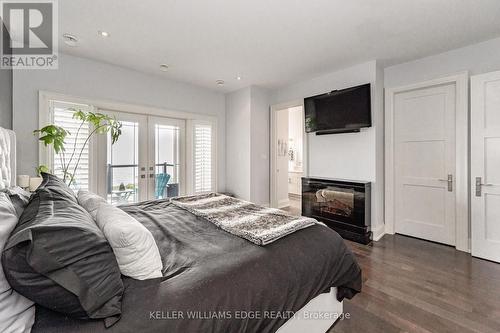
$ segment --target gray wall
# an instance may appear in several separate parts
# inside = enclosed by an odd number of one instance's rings
[[[33,174],[35,166],[38,165],[38,142],[31,132],[38,127],[38,90],[45,90],[85,98],[120,102],[166,109],[213,115],[218,118],[218,176],[219,190],[225,190],[225,98],[223,94],[189,84],[174,82],[159,76],[149,75],[120,67],[64,54],[60,54],[59,70],[31,70],[15,71],[14,75],[13,118],[13,125],[18,137],[18,172],[28,174]]]
[[[358,180],[364,180],[372,182],[372,228],[376,237],[384,230],[384,148],[383,83],[383,71],[377,61],[371,61],[341,70],[329,73],[272,91],[270,96],[270,100],[272,105],[294,101],[333,90],[345,88],[367,83],[372,83],[372,119],[373,126],[367,129],[362,129],[360,133],[352,133],[317,136],[313,133],[307,135],[308,156],[304,156],[304,162],[308,167],[308,176],[339,178]]]
[[[12,129],[12,70],[0,69],[0,127]]]
[[[478,74],[500,70],[500,38],[496,38],[480,43],[475,44],[436,55],[423,58],[413,61],[385,68],[385,87],[395,87],[437,78],[463,71],[469,71],[470,75]]]
[[[251,129],[250,125],[251,121],[250,114],[251,108],[250,91],[250,87],[226,94],[226,130],[227,134],[226,139],[226,190],[230,192],[238,197],[246,200],[250,200],[251,192],[250,186],[251,176],[250,172],[251,168],[250,137],[250,133]]]
[[[0,127],[12,129],[12,79],[13,71],[10,69],[0,69]],[[6,28],[4,26],[3,31],[4,33],[3,38],[9,38]],[[1,21],[0,19],[0,24],[4,24]]]
[[[270,117],[269,94],[267,90],[253,85],[251,88],[251,185],[251,191],[250,195],[251,201],[260,204],[269,205],[270,201],[270,161],[269,157],[270,139]]]
[[[269,205],[269,103],[267,90],[256,86],[249,86],[226,95],[226,123],[227,129],[226,150],[227,154],[226,165],[227,172],[226,177],[227,190],[242,199],[265,205]]]
[[[309,160],[305,161],[308,165],[308,171],[310,176],[328,177],[364,180],[371,181],[375,180],[375,127],[364,129],[359,133],[352,133],[318,136],[313,133],[307,135],[309,155]],[[272,91],[271,96],[271,105],[303,99],[310,96],[324,93],[336,89],[341,89],[367,83],[372,83],[372,90],[375,86],[376,75],[375,70],[376,62],[372,61],[310,79]]]

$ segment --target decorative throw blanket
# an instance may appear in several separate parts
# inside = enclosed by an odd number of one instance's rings
[[[297,216],[293,216],[281,210],[272,208],[268,208],[225,195],[214,193],[173,198],[171,202],[175,205],[209,221],[227,232],[250,241],[258,245],[266,245],[296,231],[319,223],[315,219]]]

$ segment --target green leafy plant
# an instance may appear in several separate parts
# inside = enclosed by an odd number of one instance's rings
[[[37,175],[37,176],[41,176],[41,173],[50,173],[50,172],[49,168],[45,165],[41,165],[36,168],[35,167],[35,171]]]
[[[34,135],[39,135],[39,140],[46,146],[52,145],[54,151],[58,156],[62,167],[63,181],[69,185],[73,184],[75,180],[75,175],[83,153],[91,138],[96,135],[109,133],[111,138],[111,143],[114,144],[119,138],[122,133],[122,123],[116,120],[116,118],[100,113],[86,111],[76,108],[68,109],[73,111],[73,119],[79,120],[80,124],[78,128],[71,148],[67,150],[67,146],[66,137],[72,133],[59,126],[52,124],[46,126],[40,129],[33,131]],[[90,132],[85,138],[83,146],[79,149],[77,144],[81,135],[81,131],[84,126],[90,127]],[[40,166],[37,171],[46,172],[43,170],[38,170],[42,167],[48,168],[44,166]]]

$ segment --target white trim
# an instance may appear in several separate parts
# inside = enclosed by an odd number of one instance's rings
[[[279,200],[277,206],[277,208],[282,209],[290,206],[290,202],[289,199],[282,199],[284,200]]]
[[[455,75],[445,77],[405,86],[385,89],[385,96],[385,207],[385,233],[394,235],[395,231],[394,211],[395,207],[394,202],[394,178],[395,174],[394,169],[394,97],[398,93],[440,85],[449,84],[455,84],[456,88],[456,173],[455,177],[456,201],[456,249],[461,251],[470,252],[469,211],[469,187],[468,183],[469,161],[468,91],[468,72],[462,72]]]
[[[39,90],[39,110],[49,100],[55,100],[72,103],[88,104],[101,109],[146,115],[182,119],[213,120],[217,117],[214,115],[208,115],[179,110],[165,109],[151,106],[120,102],[116,101],[104,100],[82,97],[47,91]]]
[[[386,234],[385,229],[385,225],[383,224],[381,224],[376,227],[376,228],[371,230],[372,232],[372,240],[374,241],[378,241]]]
[[[277,111],[300,106],[304,109],[304,99],[300,100],[296,100],[289,102],[272,105],[270,109],[271,113],[270,130],[270,206],[276,208],[281,207],[281,206],[276,197],[277,190],[276,175],[276,159],[276,148],[274,143],[276,142],[276,111]],[[303,131],[303,147],[302,157],[303,178],[309,175],[309,163],[308,140],[308,135]]]

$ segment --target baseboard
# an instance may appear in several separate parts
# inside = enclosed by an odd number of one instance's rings
[[[385,224],[382,224],[376,227],[377,228],[372,228],[371,230],[373,234],[373,241],[379,241],[385,234]]]
[[[286,207],[288,207],[290,204],[288,199],[282,199],[284,200],[279,200],[278,203],[278,208],[281,208],[279,209]]]

